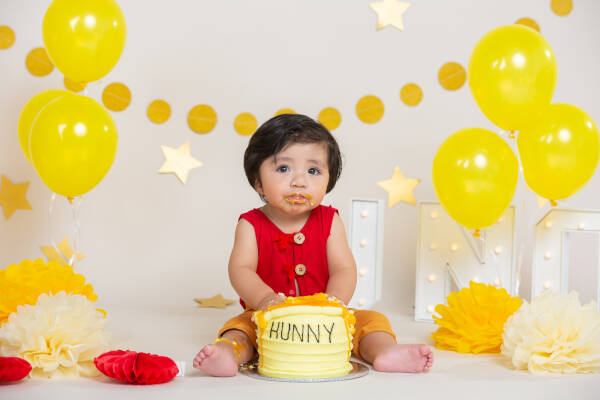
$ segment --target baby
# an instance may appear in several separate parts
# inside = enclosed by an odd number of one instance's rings
[[[357,281],[356,265],[347,242],[343,223],[335,208],[321,205],[324,195],[334,188],[342,169],[341,155],[337,142],[327,129],[307,116],[295,114],[284,114],[275,117],[261,125],[251,138],[244,156],[244,169],[249,182],[265,204],[240,216],[228,268],[231,283],[245,308],[243,313],[226,322],[214,343],[205,345],[194,359],[193,366],[213,376],[235,376],[239,365],[250,360],[255,355],[256,341],[256,326],[251,319],[254,310],[266,310],[269,306],[283,302],[286,296],[301,296],[323,292],[340,300],[347,304],[352,297]],[[425,344],[398,344],[387,317],[377,312],[368,310],[354,310],[356,321],[353,348],[354,355],[371,364],[375,370],[389,372],[424,372],[431,368],[434,354]]]

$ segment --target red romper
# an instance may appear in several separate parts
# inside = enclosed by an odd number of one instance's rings
[[[310,295],[326,291],[329,276],[326,247],[334,216],[339,211],[331,206],[318,205],[311,213],[303,228],[295,233],[287,234],[283,232],[259,209],[254,209],[241,215],[239,219],[244,218],[253,226],[257,240],[258,254],[257,273],[261,279],[276,292],[292,297]],[[363,335],[373,331],[385,331],[394,336],[387,318],[378,312],[366,310],[354,310],[356,321],[356,330],[353,341],[355,354],[359,356],[358,344]],[[244,313],[228,321],[219,332],[219,337],[228,330],[235,329],[244,331],[256,347],[256,327],[250,319],[254,310],[247,308]],[[296,294],[296,280],[300,291]],[[244,302],[240,299],[242,306],[246,308]]]
[[[311,213],[303,228],[297,233],[287,234],[283,232],[259,209],[254,209],[240,216],[248,221],[254,228],[258,249],[258,256],[257,273],[262,280],[277,293],[281,293],[287,296],[310,295],[326,291],[329,276],[326,249],[326,245],[331,229],[334,213],[338,212],[334,207],[318,205]],[[295,279],[297,280],[300,294],[296,293]]]

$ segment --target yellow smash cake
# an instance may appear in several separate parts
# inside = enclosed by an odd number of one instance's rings
[[[352,339],[354,331],[355,319],[354,315],[336,299],[327,297],[323,292],[311,296],[289,297],[283,302],[274,306],[270,306],[266,312],[256,311],[253,315],[257,326],[258,370],[261,375],[278,378],[293,379],[333,378],[347,375],[352,369],[349,359],[352,349]]]

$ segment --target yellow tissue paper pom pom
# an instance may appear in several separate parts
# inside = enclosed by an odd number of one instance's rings
[[[522,302],[520,298],[511,296],[504,288],[499,289],[493,286],[471,281],[469,288],[464,288],[457,292],[452,292],[447,298],[447,305],[438,304],[435,309],[441,316],[441,318],[434,315],[435,323],[440,326],[436,332],[432,333],[431,337],[435,342],[435,346],[440,349],[451,350],[461,353],[499,353],[502,340],[503,326],[507,319],[520,307]]]
[[[108,345],[108,334],[104,329],[107,322],[103,314],[94,308],[94,303],[81,295],[71,295],[61,292],[55,295],[41,294],[35,305],[19,305],[17,312],[11,314],[5,324],[0,327],[0,355],[26,359],[32,366],[31,376],[43,378],[95,376],[99,373],[93,362],[94,358],[103,353]]]
[[[62,265],[54,261],[45,262],[41,259],[33,260],[24,260],[18,264],[11,264],[5,270],[0,270],[0,325],[6,322],[9,315],[17,310],[18,305],[35,304],[40,294],[45,293],[56,293],[63,291],[69,294],[80,294],[95,302],[97,297],[91,284],[86,284],[83,275],[74,273],[72,266]]]
[[[559,294],[546,290],[536,297],[529,303],[525,302],[520,309],[507,320],[504,327],[502,353],[509,358],[516,369],[527,369],[534,374],[557,373],[571,374],[600,372],[600,314],[594,301],[582,306],[579,300],[577,292],[573,291],[568,294]]]

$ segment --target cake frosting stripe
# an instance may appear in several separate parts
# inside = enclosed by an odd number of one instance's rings
[[[253,314],[257,327],[257,341],[259,356],[258,370],[262,375],[281,378],[326,378],[346,375],[353,368],[349,361],[352,348],[352,336],[354,332],[355,318],[352,312],[348,310],[336,299],[328,298],[326,294],[321,293],[312,296],[288,297],[286,301],[271,307],[265,312],[258,311]]]

